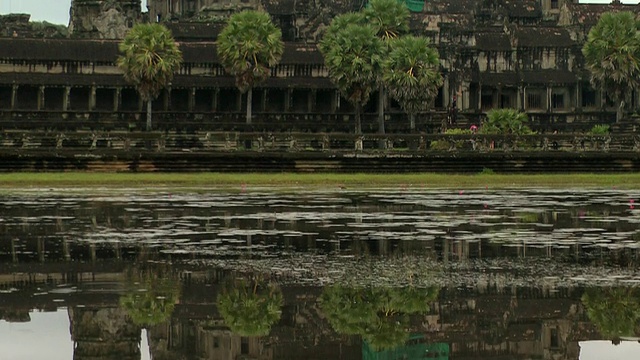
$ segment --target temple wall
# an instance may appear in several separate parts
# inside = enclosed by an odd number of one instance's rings
[[[287,44],[281,63],[272,70],[272,77],[257,89],[254,104],[255,113],[349,114],[352,110],[346,101],[340,98],[331,82],[316,44],[325,28],[336,15],[361,8],[362,3],[355,1],[268,0],[241,2],[234,0],[149,0],[147,15],[140,12],[140,0],[73,0],[71,8],[70,32],[73,40],[29,39],[20,36],[0,37],[0,93],[4,94],[0,104],[0,118],[16,119],[15,111],[54,111],[73,112],[62,117],[83,117],[74,111],[136,112],[143,107],[132,87],[125,83],[115,65],[118,41],[134,23],[141,21],[161,21],[173,31],[180,44],[185,60],[170,88],[154,102],[154,110],[188,113],[198,111],[209,115],[242,112],[245,99],[235,88],[234,79],[225,72],[216,59],[214,40],[228,15],[245,7],[264,8],[282,29]],[[410,21],[412,32],[429,37],[438,49],[445,82],[433,104],[434,111],[443,111],[452,104],[453,95],[458,96],[457,108],[470,121],[492,108],[516,107],[549,122],[572,123],[577,119],[595,119],[605,110],[611,110],[604,95],[590,86],[580,50],[589,29],[604,11],[619,10],[639,11],[637,6],[621,5],[578,4],[567,0],[524,0],[519,2],[451,0],[426,1],[422,11],[412,11]],[[365,109],[365,113],[376,113],[378,101],[374,93]],[[391,101],[387,113],[402,113]],[[24,22],[24,17],[17,16],[15,21]],[[636,108],[639,101],[629,101]]]

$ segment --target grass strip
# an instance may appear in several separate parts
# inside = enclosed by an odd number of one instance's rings
[[[366,174],[312,173],[308,174],[292,173],[103,173],[66,172],[62,173],[8,173],[0,174],[0,187],[7,188],[72,187],[119,187],[144,188],[157,186],[194,188],[203,187],[240,187],[244,185],[276,187],[292,187],[296,186],[325,188],[329,187],[350,188],[399,187],[428,188],[469,188],[546,187],[554,188],[583,187],[640,189],[640,174],[633,173],[625,174],[467,174],[447,174],[431,173],[409,174]]]

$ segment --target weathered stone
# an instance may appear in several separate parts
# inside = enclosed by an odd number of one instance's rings
[[[140,0],[73,0],[71,5],[69,31],[72,37],[79,38],[112,39],[120,39],[124,37],[128,29],[132,27],[135,23],[141,21],[141,4]]]

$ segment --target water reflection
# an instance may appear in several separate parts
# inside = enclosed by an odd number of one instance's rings
[[[361,336],[372,349],[376,351],[390,350],[402,346],[409,338],[408,328],[410,315],[428,313],[431,308],[431,303],[437,298],[438,292],[437,288],[421,289],[411,287],[397,288],[385,288],[377,287],[363,288],[336,285],[325,287],[319,299],[320,307],[334,330],[341,334]]]
[[[121,193],[96,195],[20,193],[5,195],[0,203],[0,327],[0,339],[14,339],[10,359],[20,358],[15,344],[30,344],[9,330],[14,326],[53,327],[34,321],[42,314],[65,314],[69,322],[63,326],[75,359],[102,358],[139,359],[148,352],[153,359],[328,359],[433,358],[510,358],[579,359],[581,346],[595,340],[627,344],[640,338],[638,251],[640,213],[629,205],[629,199],[638,199],[638,192],[606,191],[443,191],[357,191],[329,192],[303,191],[294,194],[254,191],[244,193],[152,194]],[[148,349],[140,348],[144,336]]]
[[[278,285],[259,277],[251,277],[250,279],[244,278],[234,278],[226,281],[217,297],[217,307],[225,323],[231,331],[241,336],[265,336],[269,334],[272,327],[281,317],[283,302],[283,295]]]
[[[126,271],[126,293],[119,298],[120,306],[124,308],[129,316],[135,324],[144,327],[155,325],[164,322],[170,317],[173,312],[175,305],[179,300],[180,290],[180,283],[177,278],[177,274],[171,272],[171,269],[166,264],[149,266],[143,269],[137,268],[131,268]]]
[[[615,343],[620,343],[621,339],[640,336],[640,293],[640,289],[636,288],[607,288],[591,288],[586,290],[581,299],[583,304],[586,308],[589,319],[595,324],[601,334]]]
[[[13,291],[2,294],[0,306],[4,309],[39,309],[49,311],[66,310],[75,359],[94,357],[140,359],[141,329],[145,328],[151,356],[155,359],[233,359],[243,354],[263,359],[303,358],[318,359],[325,358],[354,359],[391,354],[406,356],[427,352],[452,357],[490,358],[521,355],[560,359],[578,359],[580,342],[590,340],[634,341],[639,336],[636,288],[620,287],[611,288],[551,287],[540,286],[462,289],[454,287],[424,288],[357,287],[345,285],[331,285],[320,288],[290,284],[279,286],[263,277],[211,269],[197,271],[173,266],[171,271],[181,275],[175,286],[182,291],[163,289],[150,290],[145,280],[138,282],[140,289],[157,295],[133,303],[143,305],[135,307],[123,300],[129,296],[131,269],[123,269],[121,273],[96,274],[96,278],[62,286],[43,284],[8,284]],[[13,314],[0,321],[0,333],[19,339],[6,329],[15,320],[24,321],[26,317]],[[45,299],[39,298],[70,285],[78,291]],[[170,297],[176,295],[170,306],[161,299]],[[108,277],[120,280],[104,281]]]

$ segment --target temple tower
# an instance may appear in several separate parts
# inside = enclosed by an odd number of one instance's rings
[[[141,0],[71,0],[69,31],[71,37],[76,38],[107,39],[120,39],[124,37],[127,30],[141,20]]]

